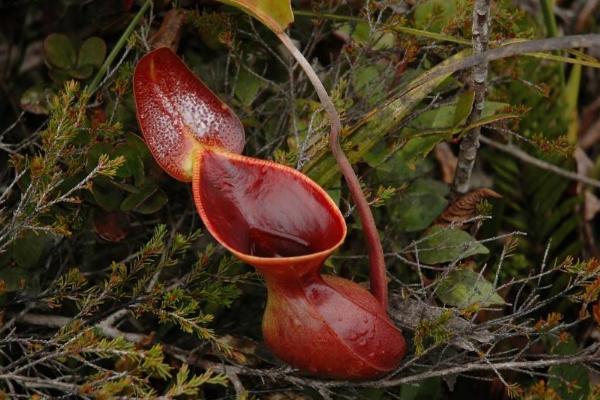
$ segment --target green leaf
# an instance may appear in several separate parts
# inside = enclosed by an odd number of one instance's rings
[[[350,36],[353,41],[360,45],[370,45],[370,50],[380,50],[392,48],[395,43],[395,36],[392,32],[375,29],[372,28],[367,21],[353,21],[350,23],[342,23],[335,32],[344,36]]]
[[[471,41],[469,40],[440,33],[432,32],[426,30],[411,28],[406,26],[402,26],[399,24],[389,27],[394,31],[414,36],[427,38],[432,39],[438,41],[445,41],[453,43],[471,46]]]
[[[407,86],[401,90],[401,95],[374,109],[355,131],[344,137],[342,145],[351,163],[355,163],[359,161],[390,132],[396,132],[398,126],[416,105],[448,78],[451,74],[446,74],[440,77],[430,78],[429,76],[448,65],[466,57],[469,53],[465,51],[461,51],[410,81]],[[329,148],[321,149],[304,167],[302,171],[322,186],[327,186],[332,183],[339,170]],[[430,143],[440,139],[430,139],[426,147],[434,147],[435,143]],[[423,138],[427,142],[428,138]],[[420,143],[418,147],[423,147]]]
[[[437,129],[447,129],[453,126],[453,120],[455,119],[456,111],[456,104],[446,104],[448,105],[443,105],[435,109],[429,110],[424,112],[412,121],[409,126],[412,132],[415,129],[417,133],[428,130]]]
[[[434,169],[433,163],[429,160],[420,156],[417,151],[415,152],[415,148],[420,146],[416,138],[407,143],[399,150],[392,149],[383,154],[383,159],[377,154],[370,154],[369,157],[373,162],[369,161],[369,165],[373,167],[378,178],[382,184],[395,185],[399,185],[406,181],[410,181],[423,176],[430,172]],[[379,160],[378,164],[374,162]]]
[[[32,271],[24,268],[18,267],[7,267],[3,268],[0,268],[0,281],[4,282],[7,291],[10,292],[14,291],[18,291],[31,285],[31,279],[36,278],[35,274],[32,278]]]
[[[38,233],[31,231],[27,231],[20,237],[11,244],[9,252],[11,256],[17,265],[23,268],[32,268],[37,265],[45,250],[47,250],[52,240],[52,236],[47,233]]]
[[[443,211],[447,205],[447,201],[444,196],[448,193],[448,187],[441,182],[429,179],[422,179],[414,182],[408,189],[406,193],[399,201],[395,202],[391,211],[394,220],[397,220],[397,224],[400,229],[407,232],[419,231],[428,227]]]
[[[545,53],[534,52],[525,54],[527,56],[534,57],[540,59],[550,60],[562,63],[566,63],[575,65],[586,66],[594,68],[600,68],[600,62],[597,60],[592,58],[590,59],[582,59],[579,55],[575,58]],[[517,40],[513,40],[514,43]]]
[[[54,95],[51,89],[43,86],[36,85],[29,88],[22,94],[20,101],[20,107],[24,110],[34,114],[43,115],[47,115],[49,110],[50,100]]]
[[[326,190],[329,196],[331,197],[335,204],[339,206],[340,204],[342,194],[341,185],[337,186],[339,187],[333,188],[329,188]]]
[[[544,19],[544,23],[546,27],[547,31],[547,37],[554,37],[558,36],[558,31],[557,24],[555,19],[553,9],[554,11],[554,6],[555,0],[540,0],[540,6]]]
[[[264,81],[246,69],[246,67],[242,67],[238,75],[234,92],[235,96],[244,106],[249,107],[259,94],[262,89],[266,86]]]
[[[366,100],[367,104],[374,105],[384,100],[386,93],[386,88],[389,87],[389,79],[385,78],[393,75],[385,72],[385,66],[376,64],[371,64],[369,65],[361,66],[354,69],[352,76],[352,84],[354,89],[358,96]]]
[[[446,139],[447,135],[445,134],[435,134],[427,136],[417,137],[409,139],[399,152],[399,156],[403,159],[406,164],[405,167],[413,171],[417,168],[417,164],[422,160],[434,149],[437,144]]]
[[[139,190],[135,193],[131,193],[122,201],[120,208],[123,211],[134,211],[143,214],[150,214],[156,212],[166,204],[168,200],[166,195],[154,182],[147,180],[138,188]]]
[[[101,38],[93,36],[84,41],[79,50],[78,60],[77,64],[79,67],[86,66],[90,66],[98,68],[101,66],[106,56],[106,49],[107,51],[106,43]]]
[[[401,400],[435,400],[442,399],[443,393],[442,382],[440,378],[436,377],[437,378],[430,378],[414,384],[407,384],[401,385]]]
[[[473,238],[467,233],[461,230],[448,228],[436,225],[427,231],[425,235],[425,239],[419,244],[419,258],[421,262],[428,264],[437,264],[457,261],[478,254],[488,254],[489,250],[484,246]]]
[[[503,298],[496,293],[492,284],[477,273],[469,269],[458,269],[450,272],[440,283],[437,291],[437,295],[439,299],[448,305],[464,308],[476,303],[484,307],[492,305],[500,305],[504,304]]]
[[[134,176],[138,180],[142,179],[144,175],[144,164],[142,158],[138,155],[139,152],[135,145],[131,146],[128,142],[123,144],[117,145],[111,155],[112,158],[123,156],[125,157],[125,163],[118,168],[116,176],[122,178],[127,178]]]
[[[158,211],[168,202],[168,197],[160,187],[154,194],[145,201],[134,208],[133,211],[142,214],[150,214],[154,213]]]
[[[68,72],[70,76],[76,79],[82,80],[87,79],[91,77],[93,73],[93,66],[89,65],[83,65],[69,70]]]
[[[395,150],[393,147],[389,146],[382,142],[377,144],[367,152],[365,154],[363,158],[371,167],[381,170],[385,170],[385,172],[395,172],[393,167],[390,162],[398,153],[393,151]]]
[[[567,107],[565,111],[567,119],[570,120],[567,135],[569,143],[573,144],[577,143],[577,137],[579,129],[578,106],[578,99],[580,91],[582,72],[582,65],[574,65],[569,76],[568,82],[565,89],[565,92]]]
[[[474,101],[474,90],[469,90],[460,95],[457,102],[454,114],[453,126],[459,126],[464,124],[471,113]]]
[[[91,172],[98,164],[98,159],[99,161],[100,156],[104,154],[111,155],[112,151],[112,145],[105,143],[99,142],[101,143],[96,143],[92,145],[88,151],[86,163],[86,168],[87,172]]]
[[[135,154],[143,161],[145,165],[148,163],[153,163],[153,158],[150,153],[146,144],[143,139],[139,136],[132,133],[128,133],[126,137],[126,142],[128,146],[135,150]]]
[[[426,0],[419,3],[414,12],[414,23],[416,28],[421,29],[425,29],[432,32],[439,33],[449,24],[451,19],[457,15],[458,7],[463,0]]]
[[[585,367],[581,365],[561,365],[551,367],[549,371],[550,377],[548,381],[548,387],[553,388],[557,393],[559,398],[565,400],[572,400],[587,399],[590,389],[590,383],[588,373]],[[557,342],[552,349],[552,354],[565,355],[572,355],[577,353],[577,344],[571,335],[567,342]],[[570,388],[566,383],[573,384]]]
[[[396,211],[393,215],[397,222],[398,228],[403,231],[408,232],[420,231],[428,227],[443,211],[447,203],[445,198],[430,194],[421,194],[417,195],[410,195],[403,198],[397,203]]]
[[[121,204],[123,196],[119,190],[112,184],[109,178],[103,177],[99,177],[94,180],[92,191],[92,194],[98,205],[107,211],[115,211],[119,209],[119,205]]]
[[[448,186],[444,183],[440,181],[432,179],[419,179],[414,181],[408,190],[409,193],[414,194],[432,193],[440,196],[444,196],[448,194],[449,190]]]
[[[62,85],[65,82],[71,79],[70,71],[61,69],[55,67],[49,70],[48,73],[51,79],[55,82]]]
[[[120,207],[121,211],[131,211],[136,207],[140,205],[148,199],[158,190],[158,186],[154,182],[150,181],[146,181],[139,187],[137,192],[131,193],[123,200]]]
[[[52,33],[44,40],[44,52],[46,61],[52,66],[63,69],[69,69],[74,67],[76,63],[76,53],[72,43],[68,37],[64,34]]]
[[[231,5],[242,10],[256,18],[274,32],[277,33],[281,33],[286,29],[288,25],[294,21],[294,16],[293,14],[290,0],[218,0],[223,3]]]

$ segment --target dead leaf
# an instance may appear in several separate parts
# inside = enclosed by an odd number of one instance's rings
[[[220,2],[231,5],[242,10],[256,18],[267,27],[277,34],[283,32],[294,20],[294,16],[290,0],[219,0]]]
[[[119,212],[105,212],[97,213],[94,219],[94,228],[97,234],[103,239],[110,242],[118,242],[124,239],[127,235],[129,231],[129,219],[126,213]]]
[[[597,215],[600,211],[600,200],[594,193],[581,183],[577,183],[577,194],[583,194],[584,201],[582,207],[578,208],[578,212],[584,216],[584,223],[582,229],[583,237],[589,252],[594,255],[598,255],[600,252],[597,246],[592,226],[590,223]],[[578,174],[587,175],[594,166],[594,162],[588,156],[581,146],[577,146],[574,152],[573,156],[575,160]]]
[[[256,354],[258,346],[257,342],[247,338],[229,335],[225,335],[220,338],[220,342],[228,347],[231,351],[226,356],[231,359],[237,364],[247,366],[256,366],[259,362]]]
[[[600,119],[598,119],[587,129],[584,132],[580,137],[579,144],[583,149],[589,149],[600,140]]]
[[[584,215],[585,221],[592,221],[595,217],[600,211],[600,200],[594,194],[587,190],[584,196]]]
[[[105,111],[103,107],[96,107],[91,110],[90,115],[90,123],[92,131],[92,132],[96,132],[107,120],[106,112]]]
[[[457,158],[452,151],[449,144],[445,142],[442,142],[437,145],[434,150],[434,154],[436,159],[440,165],[442,177],[443,182],[450,185],[453,181],[457,164]]]
[[[151,46],[154,50],[161,47],[168,47],[176,52],[179,44],[182,29],[187,17],[187,11],[180,9],[172,9],[166,13],[164,17],[161,25],[158,31],[154,34],[150,40]]]
[[[460,223],[477,216],[477,205],[483,200],[487,198],[501,198],[502,196],[493,190],[486,188],[481,188],[479,189],[475,189],[455,199],[436,220],[436,225],[447,225]],[[460,226],[461,229],[466,229],[466,226]]]
[[[583,7],[578,11],[577,16],[575,27],[575,33],[582,33],[591,22],[592,24],[594,14],[596,10],[600,5],[600,0],[589,0],[583,3]]]
[[[594,165],[594,163],[585,152],[582,148],[578,146],[575,149],[573,156],[576,162],[577,172],[582,175],[587,175]]]
[[[596,126],[599,124],[598,115],[600,111],[600,97],[599,97],[590,104],[583,107],[579,119],[578,145],[585,150],[592,146],[597,141],[600,134],[600,126]]]

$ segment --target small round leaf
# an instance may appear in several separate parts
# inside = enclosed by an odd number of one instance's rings
[[[76,63],[76,55],[75,50],[71,41],[65,34],[52,33],[44,40],[44,52],[47,63],[55,67],[63,69],[69,69],[74,67]]]
[[[92,66],[98,68],[101,66],[106,56],[107,47],[105,42],[101,38],[93,36],[84,41],[79,50],[78,62],[77,63],[79,67],[86,66]]]

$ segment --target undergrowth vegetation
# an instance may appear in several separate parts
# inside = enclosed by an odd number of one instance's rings
[[[308,78],[266,27],[234,8],[210,1],[50,1],[0,2],[0,386],[0,398],[28,398],[381,399],[600,399],[600,267],[598,241],[600,120],[598,48],[526,54],[489,63],[485,98],[478,100],[469,69],[436,75],[436,68],[470,56],[474,0],[296,1],[290,35],[317,71],[343,120],[341,141],[373,209],[385,252],[391,296],[390,315],[406,336],[410,351],[398,370],[375,382],[339,382],[305,375],[281,363],[261,344],[260,323],[267,293],[256,272],[218,246],[201,224],[188,186],[172,179],[158,167],[145,145],[136,120],[131,81],[135,62],[148,51],[166,12],[175,7],[186,11],[178,52],[194,72],[239,115],[247,134],[245,154],[282,163],[303,171],[327,190],[347,219],[349,232],[343,247],[325,264],[325,271],[363,283],[368,279],[366,248],[353,203],[328,147],[329,123]],[[546,19],[544,11],[553,1],[491,1],[489,43],[491,49],[513,41],[598,31],[599,2],[560,1]],[[475,129],[481,129],[481,145],[466,194],[455,191],[460,140]]]

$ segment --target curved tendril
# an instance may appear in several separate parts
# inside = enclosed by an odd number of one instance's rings
[[[329,142],[332,153],[346,181],[359,214],[361,224],[366,238],[370,264],[370,285],[372,293],[386,311],[388,307],[388,289],[385,262],[383,250],[372,212],[362,190],[358,179],[339,142],[339,135],[342,129],[340,118],[334,104],[316,73],[304,56],[296,47],[285,32],[280,32],[277,36],[299,64],[304,71],[314,87],[321,102],[326,112],[331,125]]]

